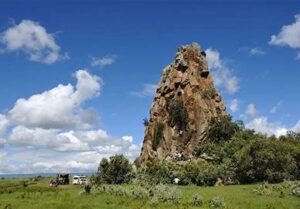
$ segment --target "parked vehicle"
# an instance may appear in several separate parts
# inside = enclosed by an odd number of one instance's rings
[[[86,176],[80,175],[76,175],[72,177],[74,178],[73,179],[72,184],[75,185],[80,185],[87,184],[88,183],[87,178]]]

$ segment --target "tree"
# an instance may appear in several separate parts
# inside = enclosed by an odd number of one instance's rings
[[[130,162],[129,164],[129,160],[122,155],[114,155],[109,158],[109,161],[107,158],[103,158],[100,163],[98,170],[97,177],[98,181],[97,183],[117,184],[128,183],[131,178],[131,174],[132,168]]]
[[[223,115],[225,116],[221,116],[210,119],[208,135],[210,141],[214,142],[229,141],[235,133],[239,131],[241,125],[233,122],[231,116]]]
[[[288,142],[284,141],[262,140],[256,140],[249,143],[239,151],[235,155],[238,169],[237,174],[239,179],[241,183],[250,183],[264,181],[268,181],[272,183],[276,182],[280,182],[286,179],[295,179],[297,175],[298,170],[295,155],[298,152],[296,147]]]

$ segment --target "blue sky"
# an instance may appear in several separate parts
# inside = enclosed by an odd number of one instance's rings
[[[247,127],[268,134],[284,134],[288,130],[300,131],[300,89],[300,1],[294,1],[216,1],[50,1],[42,3],[38,1],[1,1],[0,18],[0,173],[79,171],[95,170],[100,158],[121,152],[133,160],[138,155],[144,131],[141,119],[148,117],[154,89],[160,78],[162,69],[172,61],[179,46],[197,41],[208,54],[208,62],[218,88],[221,92],[229,113],[236,119],[243,119]]]

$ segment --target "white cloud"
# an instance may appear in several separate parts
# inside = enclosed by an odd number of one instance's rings
[[[276,113],[278,109],[282,104],[282,101],[277,102],[272,108],[271,107],[270,113]]]
[[[272,35],[269,44],[279,46],[287,46],[291,48],[298,49],[300,49],[300,14],[296,15],[295,16],[295,22],[289,25],[285,25],[282,27],[280,32],[276,35]],[[300,52],[297,52],[297,58],[299,58],[299,54]]]
[[[111,156],[115,154],[123,154],[132,161],[139,155],[140,150],[140,146],[133,143],[133,136],[125,136],[118,138],[114,138],[110,136],[103,130],[77,131],[61,132],[50,130],[45,130],[29,129],[22,127],[20,133],[16,134],[14,130],[9,140],[10,144],[16,147],[27,148],[22,151],[14,151],[14,154],[6,156],[6,161],[10,160],[18,164],[16,172],[20,173],[49,172],[75,172],[94,171],[98,168],[99,163],[102,158]],[[0,171],[1,169],[1,161],[0,163]]]
[[[140,91],[133,91],[129,93],[133,96],[140,97],[149,97],[154,96],[157,86],[158,85],[150,84],[144,84],[143,89]]]
[[[58,130],[51,129],[31,128],[27,128],[23,126],[15,126],[12,131],[8,138],[8,143],[15,146],[22,147],[26,147],[40,149],[46,149],[61,152],[65,152],[76,151],[81,152],[92,151],[96,151],[100,154],[105,155],[112,155],[118,153],[123,153],[129,156],[134,156],[136,157],[139,150],[139,147],[134,144],[132,136],[124,136],[120,138],[114,138],[108,135],[106,131],[100,129],[96,130],[90,130],[84,131],[76,130],[72,130],[65,132]]]
[[[4,144],[6,140],[5,141],[4,135],[7,128],[9,124],[9,120],[7,119],[5,115],[0,114],[0,148],[2,143],[3,144]]]
[[[250,55],[251,56],[260,55],[264,55],[265,53],[265,52],[262,48],[258,47],[257,47],[250,49],[249,53]]]
[[[220,58],[220,53],[216,50],[210,48],[205,51],[206,52],[208,65],[212,73],[215,82],[217,86],[224,87],[227,91],[228,92],[232,94],[238,91],[239,87],[239,80],[233,73],[232,69],[226,66],[225,62]]]
[[[266,134],[269,136],[274,134],[276,136],[284,135],[287,133],[288,129],[281,124],[279,123],[270,123],[266,117],[259,117],[255,118],[244,126],[249,129],[253,129],[258,132],[261,133]]]
[[[113,64],[116,60],[116,56],[114,55],[107,55],[105,56],[100,58],[96,58],[92,57],[91,65],[94,67],[98,67],[102,68]]]
[[[9,121],[6,117],[5,115],[0,114],[0,138],[2,134],[4,134],[5,131],[9,123]]]
[[[61,84],[54,88],[40,94],[34,95],[27,99],[19,99],[8,115],[0,115],[0,133],[4,135],[5,141],[2,141],[0,136],[0,173],[29,173],[52,172],[76,172],[95,171],[101,159],[116,154],[123,154],[131,160],[134,160],[139,155],[141,146],[135,144],[132,136],[126,135],[116,138],[111,136],[104,130],[97,128],[92,129],[90,117],[97,118],[94,113],[84,109],[80,106],[87,100],[93,98],[100,93],[101,85],[101,79],[90,74],[84,70],[78,70],[75,74],[77,81],[75,88],[72,84],[64,85]],[[9,146],[8,153],[3,149]],[[9,124],[11,127],[7,128]]]
[[[16,124],[28,127],[33,127],[49,129],[54,128],[58,129],[61,128],[87,128],[94,124],[97,120],[97,116],[93,110],[89,109],[84,109],[80,106],[83,102],[96,96],[99,94],[101,87],[101,81],[99,77],[91,75],[91,74],[84,70],[78,70],[75,75],[77,80],[76,89],[71,84],[65,85],[61,84],[52,89],[39,94],[34,95],[27,99],[22,98],[18,99],[12,110],[10,110],[8,116],[10,120]]]
[[[247,107],[245,114],[248,116],[253,117],[257,114],[257,112],[256,108],[254,104],[249,104]]]
[[[22,20],[20,24],[12,26],[2,33],[0,37],[0,41],[5,47],[5,51],[10,52],[16,52],[21,51],[27,54],[30,60],[44,63],[49,64],[55,63],[56,61],[64,59],[68,59],[69,57],[67,53],[61,54],[60,46],[56,45],[55,38],[52,34],[47,33],[46,29],[37,22],[29,20]]]
[[[286,25],[282,27],[280,33],[277,35],[272,35],[269,43],[272,45],[283,46],[288,46],[292,48],[300,48],[300,15],[296,15],[295,18],[295,22],[289,25]]]
[[[238,109],[239,105],[239,101],[237,99],[233,99],[231,102],[229,107],[232,112],[235,113]]]
[[[11,173],[15,173],[16,169],[16,167],[10,163],[9,162],[7,159],[7,152],[4,151],[4,149],[0,148],[0,174]]]
[[[43,148],[52,149],[58,151],[86,151],[90,149],[88,143],[79,140],[78,138],[74,137],[72,131],[63,133],[59,133],[59,131],[51,129],[44,129],[38,128],[30,129],[22,126],[18,126],[13,129],[11,134],[8,140],[9,143],[18,146],[26,147]]]

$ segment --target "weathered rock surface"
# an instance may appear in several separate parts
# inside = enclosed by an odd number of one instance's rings
[[[194,43],[190,45],[182,46],[178,49],[175,59],[172,63],[163,70],[163,74],[157,89],[155,97],[150,110],[150,119],[145,131],[145,136],[139,160],[142,165],[150,159],[155,158],[161,159],[180,158],[187,159],[192,158],[194,150],[198,145],[207,141],[207,137],[209,122],[210,118],[227,114],[221,97],[214,86],[213,81],[209,72],[205,52],[201,50],[199,45]],[[184,124],[174,120],[171,111],[173,101],[182,104],[182,111],[176,110],[182,113],[186,113],[183,117]],[[163,124],[163,128],[158,126]]]

